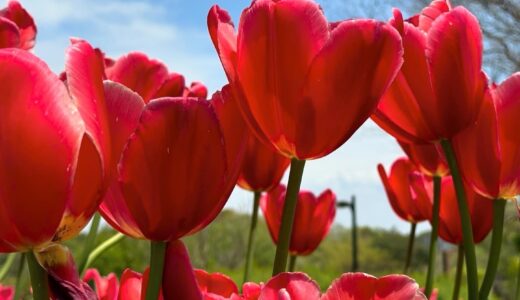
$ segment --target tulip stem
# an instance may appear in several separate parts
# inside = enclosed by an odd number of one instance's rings
[[[257,223],[258,216],[259,204],[261,193],[257,191],[254,192],[253,210],[251,218],[251,222],[250,227],[248,241],[246,256],[245,268],[244,272],[243,283],[247,282],[249,274],[251,261],[253,260],[253,250],[254,236]]]
[[[463,246],[465,254],[468,291],[468,299],[478,299],[478,278],[476,257],[471,220],[466,198],[466,194],[453,149],[451,142],[444,139],[440,141],[448,162],[457,197],[457,201],[463,236]]]
[[[433,200],[432,219],[431,224],[432,228],[430,237],[429,254],[427,275],[425,287],[425,295],[429,298],[432,292],[435,274],[435,269],[436,255],[438,235],[439,219],[440,204],[441,186],[441,176],[434,176],[433,179],[434,191]]]
[[[3,280],[8,273],[8,272],[12,265],[15,259],[16,255],[16,253],[11,253],[9,254],[8,254],[2,267],[0,270],[0,281],[4,281]]]
[[[305,160],[299,160],[294,157],[291,161],[291,165],[288,184],[287,188],[282,216],[281,224],[274,263],[272,275],[276,275],[286,270],[289,247],[296,208],[297,200],[305,164]]]
[[[48,281],[47,273],[39,263],[36,258],[32,251],[28,251],[26,254],[27,258],[27,262],[29,270],[34,300],[49,300]]]
[[[485,274],[480,290],[479,295],[479,299],[484,300],[488,298],[490,292],[494,282],[498,266],[501,249],[503,230],[506,201],[505,199],[494,199],[493,202],[493,226],[491,246],[490,250]]]
[[[296,264],[297,256],[295,255],[290,255],[290,259],[289,264],[288,272],[294,272]]]
[[[452,296],[452,300],[457,300],[459,299],[459,295],[462,276],[463,271],[464,259],[464,250],[462,245],[458,245],[457,265],[455,279],[454,288]]]
[[[25,267],[26,254],[24,253],[20,253],[20,257],[17,272],[16,274],[15,291],[14,299],[22,299],[24,298],[20,295],[22,286],[22,275],[24,271]]]
[[[90,253],[95,244],[96,239],[98,231],[100,220],[100,213],[95,213],[92,219],[91,225],[87,236],[84,245],[83,250],[79,259],[78,269],[80,274],[83,274],[86,268],[86,264]]]
[[[520,300],[520,256],[518,260],[517,279],[516,283],[515,298],[513,299],[517,300]]]
[[[162,283],[165,256],[167,243],[162,241],[151,241],[150,264],[150,269],[148,285],[146,291],[146,300],[157,300],[159,296]]]
[[[89,268],[94,261],[102,254],[108,250],[122,240],[122,239],[126,236],[121,233],[117,233],[99,245],[89,254],[86,262],[84,266],[85,270]]]
[[[411,263],[413,252],[415,238],[416,228],[416,223],[412,222],[409,236],[407,252],[403,275],[404,274],[407,274]]]

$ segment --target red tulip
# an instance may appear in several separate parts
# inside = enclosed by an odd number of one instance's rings
[[[66,67],[69,91],[41,60],[27,51],[15,49],[0,49],[0,91],[3,101],[0,112],[2,116],[0,150],[0,184],[3,188],[0,193],[0,252],[25,251],[53,241],[58,241],[72,237],[79,233],[96,210],[106,187],[106,168],[110,161],[110,142],[107,138],[108,129],[105,117],[105,104],[102,86],[102,65],[92,47],[84,41],[74,41],[73,45],[68,49]]]
[[[289,250],[292,254],[299,255],[308,255],[314,251],[329,232],[335,216],[336,210],[336,196],[331,190],[327,189],[317,197],[312,192],[303,190],[299,192]],[[286,189],[284,185],[279,185],[262,196],[260,200],[260,206],[263,212],[271,237],[276,245],[278,237],[281,222],[282,211],[284,206]]]
[[[145,282],[147,282],[147,278],[143,278],[148,276],[148,268],[145,272],[144,276],[137,272],[133,271],[129,269],[125,269],[121,275],[119,292],[118,296],[118,300],[140,300],[144,299],[146,288]],[[161,300],[163,299],[162,294],[159,299]]]
[[[434,144],[415,144],[398,141],[399,144],[408,157],[412,163],[414,163],[421,172],[430,176],[437,176],[442,177],[449,174],[449,167],[443,152],[438,145]]]
[[[412,188],[411,177],[412,174],[418,171],[416,167],[407,159],[403,157],[395,161],[392,165],[389,176],[388,177],[383,167],[380,163],[378,166],[378,171],[381,178],[388,198],[391,206],[395,213],[402,219],[408,222],[417,223],[428,219],[428,215],[425,213],[431,206],[429,198],[423,194],[415,193]]]
[[[318,300],[320,297],[320,292],[318,284],[304,273],[300,273],[281,273],[271,278],[262,288],[258,300]]]
[[[374,121],[385,130],[400,140],[411,142],[434,141],[445,138],[451,138],[474,123],[479,113],[487,81],[485,74],[481,71],[482,63],[482,42],[481,31],[477,19],[463,7],[451,8],[448,1],[435,0],[410,22],[404,22],[400,11],[394,10],[394,18],[389,22],[401,32],[404,48],[404,63],[397,77],[383,97],[373,116]]]
[[[184,96],[189,97],[193,97],[197,98],[206,99],[208,94],[208,91],[206,87],[203,83],[199,82],[192,82],[189,88],[187,87],[186,87],[184,92]]]
[[[185,79],[183,75],[176,73],[170,73],[158,91],[155,93],[154,98],[169,97],[178,97],[182,96],[185,88]],[[206,99],[206,96],[202,98]]]
[[[279,184],[282,177],[290,162],[289,159],[281,155],[269,144],[265,144],[252,134],[250,134],[242,168],[237,184],[246,190],[262,192],[268,190]]]
[[[119,285],[118,280],[115,274],[111,273],[102,278],[97,269],[87,269],[83,278],[83,281],[88,283],[89,281],[93,281],[97,297],[100,300],[116,300],[119,293]]]
[[[220,297],[228,299],[234,295],[238,296],[239,293],[238,288],[234,281],[229,277],[221,273],[209,273],[203,270],[198,269],[194,271],[200,291],[204,294],[206,299],[208,299]]]
[[[361,273],[346,273],[334,281],[325,294],[321,298],[321,300],[385,300],[408,299],[412,300],[427,299],[420,291],[417,283],[412,279],[404,275],[390,275],[377,278],[367,274]]]
[[[0,283],[0,300],[13,300],[14,298],[14,288],[11,286],[1,285]]]
[[[243,12],[236,36],[228,13],[217,6],[211,8],[208,18],[208,28],[229,80],[233,86],[242,111],[250,126],[263,141],[271,143],[278,151],[291,158],[312,159],[327,155],[343,144],[372,113],[383,94],[395,76],[402,62],[402,45],[397,31],[387,24],[367,19],[345,21],[329,25],[318,5],[310,0],[289,0],[285,1],[261,0],[255,1]]]
[[[455,244],[462,244],[463,239],[462,230],[454,185],[451,176],[445,176],[441,182],[441,188],[438,235],[445,241]],[[476,193],[470,188],[466,187],[467,204],[469,209],[474,243],[479,243],[486,237],[492,228],[493,220],[493,214],[492,201]],[[430,221],[432,220],[433,188],[431,181],[424,176],[416,174],[412,178],[412,187],[419,197],[430,199],[430,205],[428,209],[424,210],[427,214]]]
[[[518,146],[520,142],[520,136],[517,131],[518,123],[520,116],[520,73],[516,73],[497,86],[492,86],[485,99],[481,114],[477,122],[454,139],[454,143],[457,159],[460,163],[463,176],[473,189],[482,195],[491,199],[499,198],[510,199],[520,194],[520,150]]]
[[[192,98],[162,98],[151,101],[143,108],[144,102],[139,96],[119,84],[107,82],[105,86],[113,143],[113,155],[120,158],[118,165],[113,164],[114,179],[100,209],[103,216],[116,229],[130,236],[158,241],[174,240],[202,229],[213,220],[224,206],[236,182],[245,148],[246,137],[241,117],[235,113],[237,109],[232,99],[225,98],[226,92],[216,93],[211,101]]]
[[[7,7],[0,10],[0,48],[20,48],[28,51],[34,47],[37,30],[36,26],[32,17],[21,5],[17,0],[10,0]]]

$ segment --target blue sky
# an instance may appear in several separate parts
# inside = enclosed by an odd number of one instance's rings
[[[207,33],[206,18],[209,8],[216,3],[230,12],[237,25],[240,13],[251,1],[237,0],[194,0],[188,1],[170,0],[153,1],[135,0],[131,1],[87,0],[21,0],[23,5],[31,12],[35,19],[39,29],[35,53],[46,61],[55,72],[60,72],[63,68],[65,49],[71,36],[84,38],[104,50],[110,57],[117,57],[129,51],[138,50],[167,64],[170,70],[184,74],[188,81],[196,80],[203,81],[212,92],[224,85],[226,80],[217,56]],[[355,194],[358,200],[359,213],[358,218],[360,224],[388,228],[395,228],[406,233],[409,229],[408,223],[401,221],[391,210],[376,170],[377,163],[382,163],[388,167],[392,161],[402,154],[395,141],[369,120],[345,145],[327,157],[314,161],[307,162],[301,187],[318,193],[327,188],[331,188],[341,199],[346,199]],[[368,16],[361,11],[365,8],[362,0],[351,1],[330,0],[318,1],[322,6],[329,20]],[[236,188],[227,206],[242,211],[251,211],[251,195]],[[396,1],[375,1],[371,3],[379,3],[377,11],[379,19],[387,19],[391,13],[391,7]],[[344,210],[337,214],[336,221],[346,225],[350,224],[350,216]],[[418,228],[423,230],[429,228],[423,224]]]

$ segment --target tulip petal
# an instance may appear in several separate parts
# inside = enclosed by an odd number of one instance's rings
[[[297,158],[317,158],[328,154],[344,143],[364,122],[374,111],[381,97],[397,74],[402,62],[402,51],[401,40],[397,31],[389,25],[371,20],[352,20],[343,22],[333,30],[328,41],[313,62],[310,70],[307,75],[307,83],[303,99],[299,101],[294,123],[300,126],[294,128],[294,134],[291,138],[297,141]],[[338,97],[344,100],[339,101]]]
[[[346,273],[334,281],[320,300],[380,300],[403,299],[409,299],[414,300],[427,299],[420,291],[418,284],[412,279],[403,275],[390,275],[382,277],[379,279],[370,275],[362,273]]]
[[[315,281],[303,273],[280,273],[269,280],[263,287],[258,300],[282,299],[293,300],[316,300],[320,299],[320,291],[318,286]]]
[[[20,43],[20,33],[18,28],[14,22],[6,18],[0,16],[0,48],[15,48],[19,47]]]
[[[286,191],[286,187],[282,184],[281,184],[276,187],[263,194],[260,200],[260,207],[262,211],[267,224],[270,235],[274,243],[277,244],[281,223],[282,215],[282,211],[284,203],[284,199]]]
[[[179,299],[202,300],[203,298],[197,282],[198,278],[192,267],[187,249],[179,239],[168,243],[166,253],[162,287],[163,292],[165,299]]]
[[[132,52],[118,59],[112,67],[107,70],[107,75],[108,79],[122,84],[136,92],[148,103],[159,90],[168,77],[168,72],[166,67],[162,62],[148,58],[145,54],[138,52]]]
[[[212,213],[215,207],[221,205],[221,199],[227,177],[226,155],[222,135],[217,117],[207,101],[193,98],[162,98],[150,102],[142,113],[139,126],[131,137],[123,153],[119,166],[119,180],[125,200],[141,231],[147,239],[159,241],[175,240],[189,233],[202,223],[207,222],[208,214]]]
[[[0,93],[2,101],[0,132],[0,161],[1,209],[9,219],[1,222],[10,222],[9,231],[13,230],[19,232],[24,241],[3,241],[20,246],[31,247],[50,240],[54,234],[62,216],[68,200],[80,145],[84,130],[84,125],[63,84],[48,68],[44,63],[35,56],[26,51],[15,49],[2,49],[0,53]],[[5,238],[0,233],[0,240]]]
[[[242,109],[251,112],[250,122],[253,128],[260,128],[262,132],[256,133],[266,135],[274,142],[275,146],[287,156],[295,156],[294,149],[295,121],[297,112],[301,107],[302,89],[306,81],[306,75],[313,60],[325,43],[329,35],[327,22],[318,5],[312,1],[277,1],[264,0],[255,2],[243,12],[240,22],[238,37],[238,51],[237,70],[240,84],[245,96],[240,98]],[[284,136],[287,131],[289,136]]]
[[[19,47],[25,50],[28,50],[34,47],[36,37],[37,29],[34,21],[30,14],[23,8],[19,2],[15,0],[8,1],[8,7],[0,11],[0,18],[3,17],[9,19],[15,23],[19,30],[20,43]]]
[[[111,273],[104,277],[102,277],[96,269],[87,269],[83,278],[84,282],[94,281],[94,285],[97,296],[99,300],[116,300],[119,292],[119,285],[118,280],[115,274]]]
[[[118,83],[109,81],[105,81],[104,86],[111,137],[112,155],[111,173],[113,177],[111,183],[100,207],[100,212],[108,223],[119,231],[136,238],[143,238],[143,234],[139,230],[137,225],[124,200],[121,190],[117,181],[117,164],[123,150],[130,136],[135,130],[139,123],[139,118],[144,108],[144,102],[140,96],[126,87]]]
[[[120,280],[120,287],[119,291],[118,300],[141,300],[142,284],[142,275],[136,272],[129,269],[125,269],[122,274]]]
[[[431,28],[433,21],[442,14],[448,12],[451,8],[451,3],[447,0],[433,0],[430,5],[424,8],[421,12],[418,17],[418,27],[422,29],[423,31],[427,32]]]
[[[199,288],[204,294],[209,293],[217,295],[224,297],[230,297],[234,294],[238,294],[238,288],[235,283],[231,278],[224,274],[220,273],[209,273],[205,271],[200,269],[196,269],[195,274],[197,282]]]
[[[182,96],[184,91],[185,85],[185,79],[183,75],[176,73],[170,73],[164,82],[161,87],[156,93],[153,98],[170,97],[178,97]]]
[[[237,46],[237,38],[231,18],[228,12],[222,9],[218,5],[214,5],[210,10],[208,14],[207,21],[209,33],[215,48],[216,49],[229,81],[234,83],[236,80],[236,76]]]
[[[520,136],[517,129],[520,116],[520,73],[515,73],[505,81],[498,86],[492,91],[496,106],[499,135],[501,159],[501,180],[500,197],[509,198],[513,198],[520,193],[520,151],[518,147],[520,143]]]
[[[478,116],[485,90],[486,80],[481,70],[482,64],[482,37],[478,21],[472,14],[460,6],[438,17],[433,23],[429,31],[426,52],[430,70],[431,80],[436,102],[426,102],[423,106],[424,116],[429,124],[435,129],[437,135],[446,138],[450,138],[473,123]]]

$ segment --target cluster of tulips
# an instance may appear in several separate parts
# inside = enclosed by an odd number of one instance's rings
[[[448,0],[435,0],[418,14],[405,20],[400,11],[394,8],[392,20],[353,19],[329,23],[318,4],[311,0],[255,0],[242,13],[237,32],[228,13],[216,5],[208,13],[208,32],[230,83],[207,99],[208,91],[201,82],[186,85],[183,75],[169,71],[164,64],[135,51],[114,60],[82,39],[73,38],[66,52],[65,72],[55,75],[46,64],[31,52],[38,31],[31,16],[17,1],[13,0],[0,13],[0,253],[24,252],[29,268],[34,299],[290,299],[434,299],[434,264],[437,237],[460,246],[460,259],[465,259],[469,299],[488,299],[499,261],[505,203],[520,193],[520,137],[515,126],[520,117],[520,72],[498,85],[490,83],[482,68],[482,38],[478,20],[464,7],[452,7]],[[387,175],[382,165],[378,168],[392,207],[400,217],[413,224],[428,219],[431,223],[430,261],[424,290],[406,275],[390,275],[378,278],[362,273],[344,273],[324,292],[304,273],[294,272],[295,257],[313,252],[329,230],[335,215],[336,197],[330,189],[317,196],[300,188],[306,160],[323,158],[345,143],[369,117],[398,140],[409,158],[398,158]],[[236,184],[254,193],[253,211],[247,251],[244,284],[241,289],[226,275],[193,269],[181,238],[203,230],[220,213]],[[87,259],[77,267],[70,252],[61,242],[77,236],[97,211],[109,225],[126,236],[151,241],[150,265],[142,274],[127,268],[118,281],[114,273],[102,278],[94,269],[85,270],[92,258],[88,244],[84,247]],[[277,246],[272,278],[263,283],[247,282],[259,207],[263,212],[272,238]],[[486,273],[479,286],[474,245],[494,229]],[[13,288],[1,287],[0,298],[13,299]],[[290,172],[287,187],[279,183],[289,164]]]

